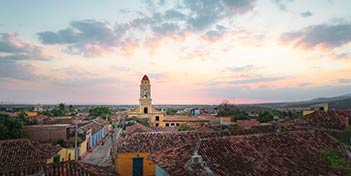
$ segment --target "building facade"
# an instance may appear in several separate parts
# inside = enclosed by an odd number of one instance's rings
[[[151,125],[156,127],[160,126],[160,123],[163,122],[164,118],[165,118],[166,112],[162,111],[159,111],[152,106],[151,90],[151,86],[150,81],[147,75],[144,75],[141,81],[140,88],[139,106],[134,110],[129,110],[128,115],[129,118],[145,118],[149,120]]]

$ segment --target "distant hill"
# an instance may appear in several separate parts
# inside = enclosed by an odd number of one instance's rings
[[[347,94],[345,95],[333,97],[323,97],[312,99],[313,100],[294,102],[289,102],[273,103],[269,103],[257,104],[257,106],[276,109],[279,108],[306,108],[314,104],[324,103],[328,103],[330,109],[351,109],[351,94]]]
[[[309,101],[310,102],[327,102],[336,101],[340,100],[351,99],[351,94],[348,94],[340,96],[325,98],[326,97],[316,98]]]

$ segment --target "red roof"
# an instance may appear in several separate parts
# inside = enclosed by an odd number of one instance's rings
[[[150,132],[153,132],[157,130],[154,130],[150,127],[145,126],[139,123],[136,123],[130,126],[126,127],[126,132],[125,132],[127,136],[128,136],[134,133]]]
[[[307,115],[300,120],[301,122],[300,123],[307,125],[318,126],[328,128],[344,129],[342,128],[345,126],[346,118],[347,118],[351,119],[351,111],[349,110],[329,110],[327,111],[315,111],[314,113]]]
[[[20,168],[28,166],[35,165],[45,164],[45,158],[43,157],[41,152],[37,146],[33,144],[31,140],[25,139],[14,139],[12,140],[6,140],[0,141],[0,155],[1,153],[0,162],[0,171],[13,169]]]
[[[278,133],[255,134],[239,136],[216,137],[199,140],[196,144],[187,144],[181,147],[176,147],[155,153],[150,156],[150,159],[158,164],[162,168],[167,171],[170,175],[319,175],[320,171],[324,169],[325,165],[319,161],[319,156],[321,152],[327,149],[332,149],[342,156],[343,158],[347,158],[347,154],[342,144],[339,143],[321,131],[315,130],[300,130],[298,131],[293,131]],[[195,164],[189,163],[190,158],[196,151],[203,159],[203,165],[199,167]]]
[[[149,81],[149,79],[147,75],[144,75],[142,79],[142,80],[146,80]]]
[[[9,169],[3,170],[0,169],[0,175],[78,175],[87,176],[91,175],[98,176],[116,176],[120,175],[110,167],[102,167],[85,163],[78,161],[70,160],[72,161],[66,161],[57,163],[45,164],[32,164],[28,166]]]
[[[113,171],[111,167],[101,167],[75,161],[70,161],[48,164],[46,164],[46,160],[52,156],[59,151],[62,147],[53,146],[42,144],[32,141],[28,139],[13,139],[9,140],[4,140],[0,141],[0,175],[87,175],[104,176],[115,175],[119,175]]]
[[[247,120],[237,120],[236,123],[237,124],[242,127],[246,127],[257,126],[259,125],[259,122],[255,119],[251,119]]]
[[[178,147],[182,146],[186,144],[193,144],[197,142],[201,138],[205,138],[229,136],[236,135],[254,134],[261,133],[270,133],[276,130],[271,126],[255,126],[250,128],[245,129],[239,127],[231,130],[215,131],[209,131],[205,132],[197,131],[170,132],[145,132],[141,133],[137,132],[129,135],[124,139],[119,142],[119,152],[123,153],[132,152],[148,152],[153,153],[167,149]]]

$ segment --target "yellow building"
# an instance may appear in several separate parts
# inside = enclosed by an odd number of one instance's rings
[[[50,148],[51,152],[50,154],[48,151],[49,150],[46,151],[50,157],[47,160],[47,164],[59,162],[67,161],[76,159],[75,153],[75,149],[73,148],[67,148],[58,146],[54,146]],[[78,147],[78,149],[79,155],[77,159],[78,159],[86,154],[87,150],[87,140],[82,141]],[[44,150],[44,145],[45,144],[41,145],[41,150]]]
[[[27,117],[30,118],[38,116],[38,112],[33,112],[29,111],[27,112],[26,113]]]
[[[212,119],[199,116],[195,117],[194,116],[178,115],[168,115],[170,116],[166,116],[162,122],[160,122],[160,127],[177,127],[183,124],[186,124],[194,127],[198,127],[208,125],[210,124]]]
[[[324,111],[328,111],[329,108],[328,103],[323,103],[319,104],[311,105],[309,110],[303,110],[303,116],[305,116],[311,114],[316,111],[320,110]]]
[[[47,164],[53,163],[66,161],[70,160],[74,160],[75,158],[75,151],[73,147],[73,149],[67,148],[61,148],[61,150],[59,150],[56,154],[51,157],[52,158],[47,159]]]
[[[155,163],[149,160],[148,161],[148,156],[151,154],[147,152],[143,152],[137,153],[132,152],[130,153],[119,153],[117,159],[116,168],[119,174],[122,176],[140,175],[145,176],[154,176],[156,171],[156,167]]]
[[[88,146],[87,142],[88,144],[87,139],[86,139],[80,144],[79,151],[79,157],[85,156],[86,152],[87,154],[87,147],[88,149],[87,144]]]
[[[128,113],[128,117],[131,118],[145,118],[149,120],[152,126],[156,126],[156,127],[160,126],[160,123],[164,120],[166,112],[156,110],[152,105],[151,90],[151,86],[150,81],[147,75],[144,75],[141,81],[140,90],[139,106],[134,110],[129,110]]]

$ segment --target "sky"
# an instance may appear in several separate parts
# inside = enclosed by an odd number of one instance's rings
[[[218,104],[225,100],[235,104],[307,100],[318,97],[330,97],[351,93],[351,1],[347,0],[205,0],[198,1],[190,0],[64,0],[57,1],[51,0],[0,0],[0,103],[33,103],[54,104],[62,102],[69,104],[138,104],[140,79],[146,74],[151,79],[153,104]]]

